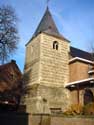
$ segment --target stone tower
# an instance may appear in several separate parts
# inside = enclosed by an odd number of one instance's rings
[[[34,113],[49,113],[52,111],[54,112],[61,111],[65,110],[69,103],[69,95],[68,90],[65,89],[64,86],[69,80],[69,68],[68,64],[69,58],[68,52],[69,54],[69,41],[67,40],[61,35],[60,34],[54,22],[51,14],[48,8],[47,8],[43,17],[31,40],[26,44],[26,56],[25,63],[24,74],[26,82],[25,88],[26,92],[26,95],[25,95],[23,100],[27,107],[27,112]]]

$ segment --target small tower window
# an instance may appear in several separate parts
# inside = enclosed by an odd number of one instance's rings
[[[58,50],[58,43],[59,42],[55,41],[53,43],[53,49]]]

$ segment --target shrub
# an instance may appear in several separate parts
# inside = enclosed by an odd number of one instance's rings
[[[79,104],[73,104],[73,106],[72,104],[68,110],[63,113],[66,115],[79,115],[83,113],[83,107]]]

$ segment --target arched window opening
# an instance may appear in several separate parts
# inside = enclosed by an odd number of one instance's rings
[[[84,95],[84,103],[85,105],[90,103],[93,102],[93,94],[91,90],[90,89],[86,89]]]
[[[58,50],[58,43],[59,42],[55,41],[53,43],[53,49]]]

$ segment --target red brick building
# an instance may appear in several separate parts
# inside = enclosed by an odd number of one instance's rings
[[[19,103],[15,101],[20,101],[17,99],[19,99],[21,95],[22,81],[22,74],[16,63],[16,61],[12,60],[12,61],[6,64],[2,65],[0,65],[0,99],[1,103],[3,101],[7,102],[5,101],[9,101],[13,102],[14,100],[14,103]]]

